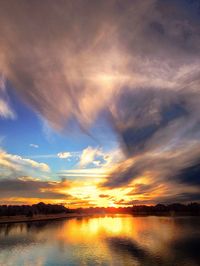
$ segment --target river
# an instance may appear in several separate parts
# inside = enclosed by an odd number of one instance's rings
[[[58,266],[62,265],[77,266],[109,265],[118,266],[137,266],[142,265],[155,266],[159,265],[170,266],[196,266],[200,265],[200,217],[158,217],[154,216],[142,217],[134,217],[130,215],[117,215],[111,216],[102,216],[66,219],[58,221],[6,224],[0,225],[0,266],[20,266],[24,265],[29,266]]]

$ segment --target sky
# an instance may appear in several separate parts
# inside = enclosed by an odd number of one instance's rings
[[[60,203],[70,208],[104,206],[125,207],[135,204],[153,204],[162,203],[169,204],[173,202],[187,203],[200,201],[200,33],[200,0],[76,0],[41,1],[37,0],[0,1],[0,204],[31,204],[39,202]]]

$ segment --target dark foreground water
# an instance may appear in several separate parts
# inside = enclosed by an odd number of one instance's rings
[[[51,265],[55,266],[64,265],[75,265],[79,266],[94,265],[111,265],[116,266],[143,265],[154,266],[158,265],[181,266],[200,266],[200,218],[196,217],[181,217],[177,218],[161,217],[137,217],[117,215],[112,216],[72,219],[58,221],[44,222],[24,223],[5,225],[0,225],[0,265],[6,266],[11,265],[17,266],[19,265],[34,266]]]

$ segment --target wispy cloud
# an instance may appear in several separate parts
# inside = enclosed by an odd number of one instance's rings
[[[6,91],[6,80],[4,76],[2,75],[0,75],[0,118],[9,118],[14,119],[16,116],[10,105],[9,100],[9,98]]]
[[[71,153],[69,152],[61,152],[57,154],[58,158],[63,159],[70,159],[68,158],[72,157]]]
[[[88,178],[88,179],[92,178],[97,177],[101,179],[104,177],[108,177],[107,176],[110,170],[105,168],[101,168],[103,167],[99,168],[93,168],[75,169],[64,170],[57,172],[58,176],[66,178],[72,178],[70,177],[77,178]]]
[[[108,152],[104,152],[101,147],[96,147],[96,148],[88,146],[88,147],[83,150],[80,155],[80,159],[79,163],[80,167],[84,167],[90,165],[92,165],[98,167],[110,167],[115,163],[123,159],[123,155],[120,149],[116,148],[117,149]]]
[[[37,148],[35,149],[39,148],[39,145],[35,144],[30,144],[29,146],[33,148]]]
[[[94,162],[95,161],[95,157],[99,156],[97,155],[102,155],[100,150],[97,147],[97,149],[90,147],[86,147],[88,148],[84,149],[80,157],[80,166],[84,167],[85,166],[89,164]]]
[[[55,153],[49,154],[41,154],[31,155],[27,155],[26,157],[34,159],[41,159],[56,158],[63,159],[71,157],[75,158],[79,158],[81,153],[81,151],[73,151],[68,152],[60,152],[56,154]]]

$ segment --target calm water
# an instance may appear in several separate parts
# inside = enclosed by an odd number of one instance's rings
[[[177,218],[161,217],[137,217],[117,215],[112,216],[72,219],[59,221],[26,223],[5,225],[0,225],[0,266],[12,265],[16,266],[27,265],[39,266],[44,265],[71,265],[85,266],[88,265],[111,265],[115,266],[122,265],[126,266],[133,265],[166,265],[195,266],[200,265],[200,218],[196,217],[181,217]]]

